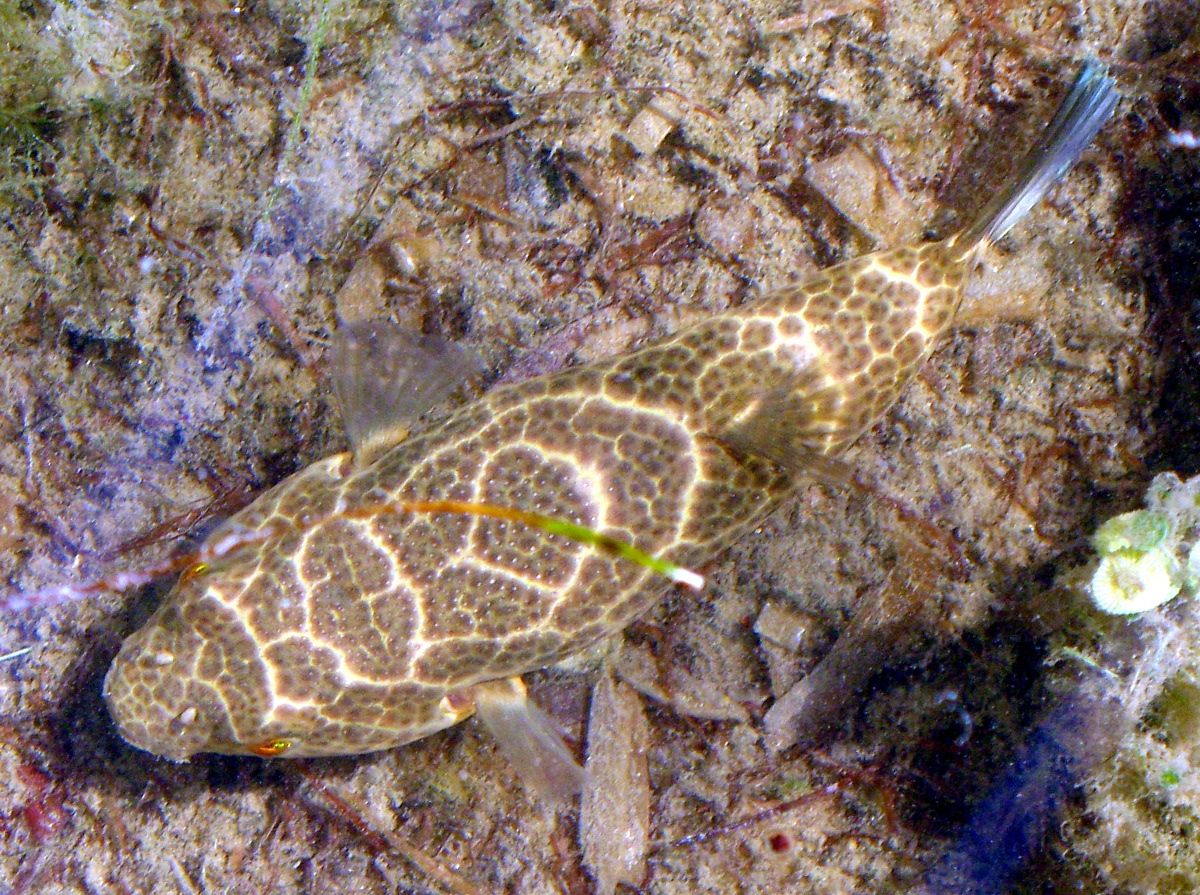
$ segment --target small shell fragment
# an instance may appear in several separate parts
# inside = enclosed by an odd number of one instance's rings
[[[650,155],[657,151],[667,136],[678,124],[682,117],[682,111],[679,101],[670,94],[665,93],[654,97],[628,124],[621,135],[641,155]]]
[[[813,632],[813,619],[791,607],[773,601],[767,603],[754,624],[754,630],[763,640],[793,651],[798,650],[807,638],[811,637]]]
[[[580,822],[580,835],[585,864],[595,881],[597,895],[613,895],[619,883],[638,888],[645,878],[650,824],[650,793],[646,752],[649,742],[649,731],[640,696],[630,687],[606,675],[598,683],[594,691],[588,731],[588,752]]]
[[[921,214],[896,187],[888,173],[886,159],[869,153],[853,142],[835,155],[809,163],[804,178],[848,219],[879,241],[903,241],[919,238]]]

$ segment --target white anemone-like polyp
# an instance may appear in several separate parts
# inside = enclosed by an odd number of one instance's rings
[[[1090,595],[1095,605],[1104,612],[1116,615],[1129,615],[1148,611],[1172,599],[1180,592],[1182,585],[1182,571],[1177,560],[1168,552],[1161,550],[1139,551],[1119,550],[1104,556],[1096,569],[1089,586]]]

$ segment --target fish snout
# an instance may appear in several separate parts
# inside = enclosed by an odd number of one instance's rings
[[[178,659],[172,652],[146,640],[140,632],[127,640],[113,662],[105,678],[103,694],[110,714],[123,738],[138,748],[176,762],[186,761],[197,752],[206,750],[211,726],[204,703],[211,700],[211,694],[196,693],[198,685],[176,667]]]

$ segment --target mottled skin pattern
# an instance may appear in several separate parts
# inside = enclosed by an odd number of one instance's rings
[[[792,487],[805,457],[840,453],[895,401],[953,318],[975,246],[956,246],[954,239],[870,255],[824,271],[814,279],[617,358],[497,389],[357,470],[348,454],[330,457],[289,478],[225,524],[209,540],[261,530],[268,540],[239,547],[209,567],[186,573],[147,626],[127,640],[105,682],[108,705],[124,737],[139,747],[178,760],[200,751],[298,756],[356,753],[397,746],[460,721],[471,711],[468,687],[552,664],[619,630],[658,599],[670,584],[637,564],[515,522],[464,515],[362,511],[386,501],[461,500],[513,507],[578,522],[685,565],[704,562],[760,521]]]

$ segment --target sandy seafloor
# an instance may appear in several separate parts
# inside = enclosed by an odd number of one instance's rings
[[[859,484],[805,486],[759,530],[703,568],[711,583],[699,597],[679,591],[626,633],[610,666],[643,697],[650,799],[647,856],[627,872],[644,893],[1168,893],[1197,891],[1200,700],[1194,607],[1182,601],[1135,620],[1107,620],[1056,579],[1087,560],[1087,536],[1103,518],[1135,506],[1155,471],[1196,472],[1195,294],[1200,155],[1167,139],[1200,123],[1194,4],[872,0],[819,3],[426,0],[420,4],[86,4],[0,3],[7,51],[0,86],[0,329],[0,571],[13,591],[136,569],[181,549],[255,492],[344,445],[323,370],[336,320],[385,315],[467,344],[488,364],[487,384],[622,351],[691,317],[742,303],[836,261],[968,220],[1032,141],[1086,54],[1111,62],[1126,99],[1067,183],[988,255],[972,290],[1007,320],[973,321],[949,337],[901,401],[850,453]],[[0,654],[29,649],[0,663],[0,893],[596,892],[580,844],[578,811],[555,814],[530,797],[474,723],[378,756],[298,762],[212,757],[174,766],[125,745],[113,731],[99,695],[103,674],[118,646],[166,592],[164,584],[0,617]],[[531,676],[531,689],[580,745],[599,660]],[[766,749],[763,714],[807,673],[820,674],[801,747]],[[397,843],[414,846],[459,877],[438,879],[407,861]],[[636,835],[605,816],[614,841]],[[359,286],[338,292],[356,264]]]

